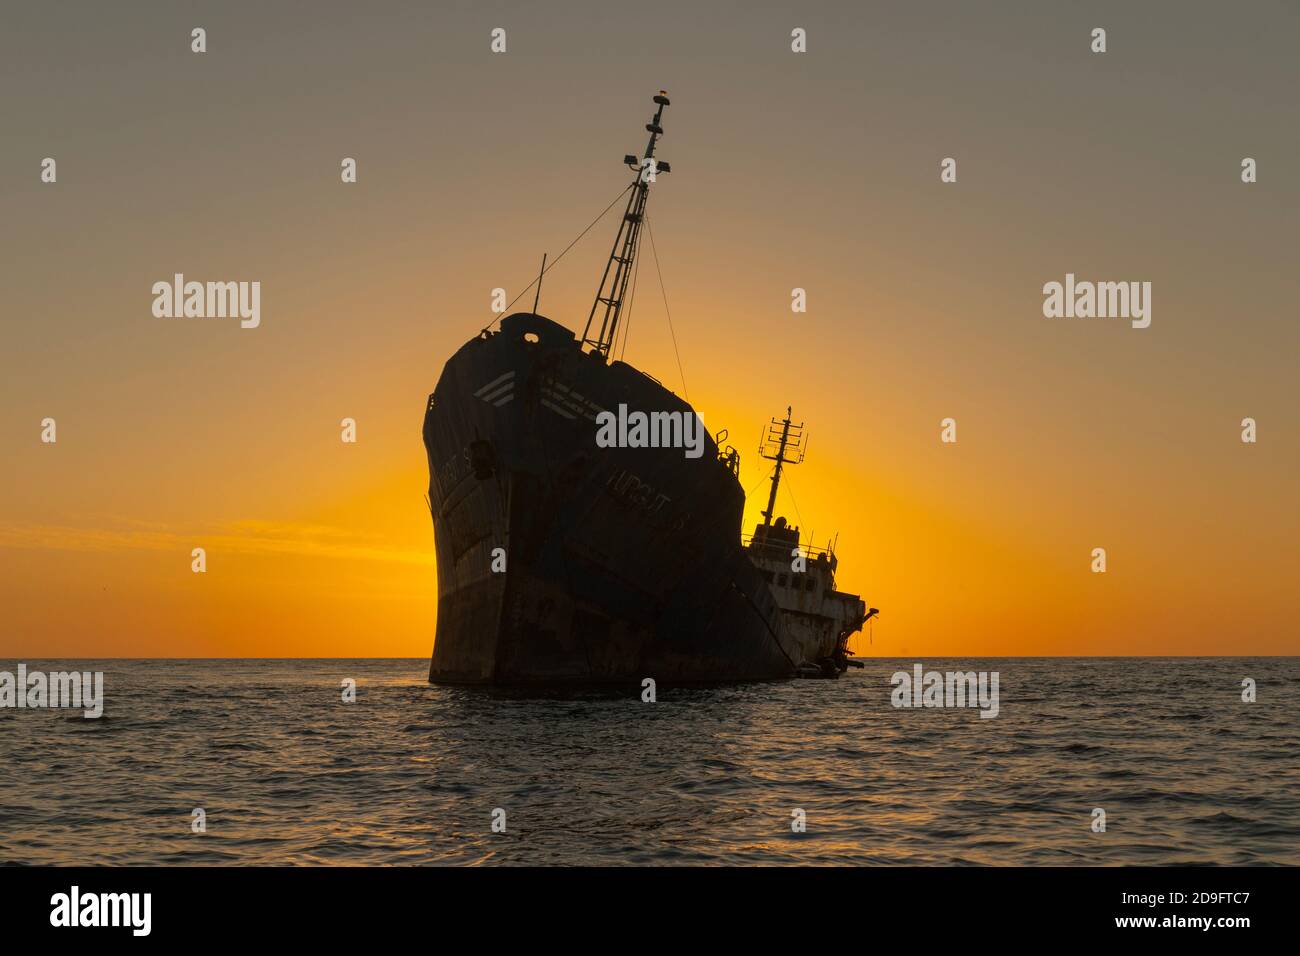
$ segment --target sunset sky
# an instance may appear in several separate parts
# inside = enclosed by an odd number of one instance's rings
[[[870,655],[1298,654],[1300,608],[1300,330],[1300,125],[1296,121],[1300,9],[1291,3],[523,4],[161,3],[7,8],[0,34],[0,261],[4,262],[0,362],[0,657],[428,656],[435,636],[436,581],[420,418],[445,360],[489,321],[492,288],[516,295],[628,182],[622,156],[642,150],[656,90],[670,93],[659,154],[674,167],[651,191],[650,217],[686,378],[682,385],[653,268],[641,272],[626,358],[688,399],[741,452],[749,531],[766,499],[756,447],[767,420],[791,405],[812,436],[807,462],[791,470],[779,510],[822,542],[839,532],[840,584],[882,611],[855,649]],[[180,271],[193,280],[261,281],[261,324],[153,317],[151,285]],[[1087,280],[1152,282],[1152,322],[1044,318],[1042,286],[1070,273]],[[539,311],[581,332],[617,223],[608,217],[547,277]],[[1242,157],[1258,160],[1259,182],[1241,183]],[[340,183],[342,158],[357,159],[358,183]],[[1108,52],[1090,53],[1090,31],[1107,28]],[[793,287],[807,289],[808,314],[790,312]],[[808,30],[808,53],[790,52],[792,28]],[[942,158],[957,159],[958,182],[939,182]],[[358,443],[340,442],[342,418],[357,419]],[[507,30],[507,53],[488,51],[493,27]],[[193,547],[207,549],[208,573],[190,572]],[[206,28],[208,53],[189,51],[194,26]],[[939,442],[943,418],[957,420],[957,444]],[[57,159],[57,184],[39,181],[44,157]],[[1095,547],[1107,549],[1108,573],[1090,573]],[[1259,422],[1256,445],[1239,439],[1246,416]],[[43,418],[57,420],[57,444],[41,443]]]

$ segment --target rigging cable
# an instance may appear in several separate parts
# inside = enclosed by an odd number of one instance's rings
[[[540,275],[531,282],[509,303],[501,314],[504,315],[532,286],[543,278],[564,256],[570,250],[612,209],[635,184],[634,182],[621,191],[615,198],[545,269]],[[480,330],[480,335],[487,332],[499,320],[500,315]]]
[[[764,482],[770,478],[775,468],[775,463],[767,471],[765,475],[755,482],[753,486],[745,492],[744,499],[745,503],[748,503],[754,491]],[[744,529],[742,513],[742,536]]]
[[[648,214],[645,217],[645,224],[650,238],[653,255],[663,298],[671,336],[683,387],[683,397],[689,402],[689,396],[685,380],[682,364],[666,295],[666,288],[663,282],[662,275],[653,236],[653,232]]]
[[[747,501],[757,487],[770,477],[776,465],[772,465],[764,476],[757,481],[746,493],[745,497]]]
[[[784,475],[784,482],[783,486],[791,498],[800,526],[803,524],[802,518],[798,508],[797,502],[793,493],[791,484],[788,475]],[[809,542],[810,546],[814,543]]]
[[[638,249],[634,258],[631,288],[628,304],[628,314],[623,324],[624,328],[622,339],[622,345],[619,356],[621,362],[625,356],[627,343],[630,332],[630,326],[639,276],[639,267],[641,259]]]

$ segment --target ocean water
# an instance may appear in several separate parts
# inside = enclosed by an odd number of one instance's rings
[[[983,720],[976,709],[894,709],[889,676],[916,662],[873,659],[840,679],[661,690],[654,704],[634,692],[523,693],[428,686],[425,660],[184,661],[26,661],[29,670],[103,670],[108,704],[100,721],[69,711],[0,710],[0,863],[9,864],[1159,864],[1300,864],[1300,659],[1295,658],[925,660],[926,669],[998,671],[1000,716]],[[1258,701],[1242,703],[1241,680],[1257,681]],[[191,833],[191,810],[206,812],[207,833]],[[342,703],[340,683],[357,680],[357,702]],[[1106,832],[1092,832],[1094,807],[1106,811]],[[791,831],[796,810],[803,810],[807,832]],[[505,833],[491,829],[496,809],[505,813]]]

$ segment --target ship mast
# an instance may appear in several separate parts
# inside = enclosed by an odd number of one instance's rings
[[[664,90],[652,99],[658,108],[652,121],[645,127],[650,136],[644,155],[640,160],[631,154],[625,155],[624,162],[636,171],[637,175],[632,185],[628,203],[583,334],[583,343],[604,360],[609,359],[628,283],[639,247],[640,229],[644,218],[650,183],[654,183],[656,173],[666,173],[672,170],[667,162],[656,160],[654,155],[658,137],[662,135],[661,119],[664,108],[670,104]],[[593,338],[590,334],[599,311],[600,315],[599,333]]]
[[[793,424],[791,416],[792,408],[787,407],[787,415],[783,420],[771,419],[766,437],[760,445],[758,453],[762,457],[776,462],[772,479],[767,509],[762,512],[764,519],[764,527],[770,526],[774,515],[776,499],[783,466],[787,464],[798,464],[803,462],[806,448],[803,423]],[[791,455],[787,457],[787,450],[791,450]]]

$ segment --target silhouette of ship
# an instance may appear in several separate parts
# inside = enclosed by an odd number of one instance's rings
[[[874,614],[857,595],[836,591],[834,546],[821,550],[800,543],[799,529],[773,516],[782,467],[802,460],[802,425],[775,419],[760,453],[775,462],[767,510],[749,540],[740,537],[746,495],[738,480],[739,454],[705,432],[703,455],[688,458],[679,447],[602,447],[596,440],[598,416],[621,406],[650,413],[694,415],[690,405],[645,373],[611,356],[637,252],[651,184],[671,167],[655,156],[667,96],[660,92],[644,157],[624,156],[637,175],[583,337],[534,311],[512,313],[467,343],[448,360],[427,406],[422,430],[430,471],[429,504],[434,526],[439,596],[429,681],[453,683],[530,683],[701,682],[837,675],[853,663],[846,642]]]

